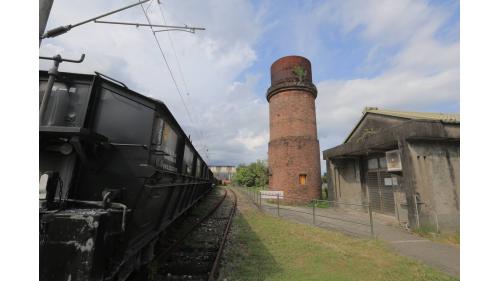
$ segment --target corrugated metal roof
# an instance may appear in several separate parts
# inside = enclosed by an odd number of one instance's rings
[[[447,123],[460,123],[460,114],[450,113],[444,113],[422,112],[399,111],[393,110],[379,109],[376,107],[365,107],[363,114],[363,118],[366,113],[372,113],[389,116],[411,119],[437,120]]]
[[[363,115],[355,126],[351,131],[344,141],[345,144],[354,132],[358,127],[368,113],[376,114],[381,115],[401,118],[405,118],[411,120],[425,120],[440,121],[444,123],[459,124],[460,122],[460,114],[456,113],[444,113],[422,112],[400,111],[395,110],[381,109],[377,107],[366,107],[363,111]]]

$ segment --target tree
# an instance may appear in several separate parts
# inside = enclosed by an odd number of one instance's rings
[[[239,165],[236,170],[235,180],[239,185],[243,186],[252,187],[256,187],[254,186],[260,187],[264,186],[268,184],[268,169],[264,162],[265,161],[258,160],[257,161],[247,166],[245,165]]]

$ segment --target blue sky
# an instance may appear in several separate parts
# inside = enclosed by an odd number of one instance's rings
[[[266,73],[270,67],[269,62],[274,60],[286,54],[297,54],[307,57],[314,64],[314,80],[319,81],[330,79],[344,79],[371,78],[381,74],[389,65],[389,59],[400,51],[404,44],[393,44],[385,46],[378,50],[375,56],[369,56],[374,43],[368,40],[364,40],[361,35],[364,26],[360,26],[349,32],[344,32],[338,25],[320,24],[311,29],[312,34],[307,33],[309,27],[307,21],[308,17],[302,14],[315,10],[319,6],[332,1],[308,1],[291,0],[287,1],[273,1],[273,5],[267,9],[265,21],[273,23],[269,29],[264,32],[263,37],[256,45],[258,57],[252,66],[240,75],[244,76],[248,73]],[[430,6],[445,10],[447,14],[443,24],[436,30],[435,39],[445,42],[454,42],[459,40],[459,1],[427,1]],[[258,87],[259,92],[264,93],[270,82],[270,75],[265,75],[264,79],[260,80]],[[442,111],[458,111],[457,103],[451,106],[444,103]],[[303,41],[308,38],[313,41],[313,48]],[[256,7],[262,6],[262,1],[252,1]],[[298,29],[297,26],[305,26],[305,29]],[[440,110],[438,106],[435,110]]]
[[[211,164],[239,164],[267,158],[268,128],[268,108],[265,93],[270,83],[269,67],[278,58],[291,54],[305,56],[312,62],[313,79],[319,90],[316,102],[318,130],[321,151],[340,144],[360,117],[365,106],[402,110],[444,112],[460,112],[459,65],[460,41],[459,34],[460,9],[458,1],[390,0],[270,1],[246,0],[164,0],[160,3],[153,1],[147,15],[156,23],[162,23],[161,11],[165,12],[167,24],[187,24],[206,27],[206,31],[191,34],[180,32],[158,35],[180,90],[178,94],[149,29],[93,24],[84,25],[56,38],[44,40],[40,49],[41,55],[53,55],[59,53],[67,57],[77,57],[83,52],[87,54],[86,63],[79,65],[62,64],[61,70],[76,72],[103,72],[122,81],[137,91],[164,101]],[[71,1],[55,1],[47,28],[76,22],[135,1],[119,1],[77,0]],[[134,8],[105,19],[136,22],[146,22],[141,8]],[[185,99],[193,118],[189,119],[179,96]],[[48,64],[41,61],[40,68],[47,68]]]

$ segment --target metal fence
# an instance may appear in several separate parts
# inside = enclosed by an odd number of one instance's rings
[[[310,199],[298,197],[283,196],[276,194],[276,198],[271,198],[275,196],[263,195],[261,194],[260,190],[254,188],[240,187],[240,190],[249,197],[256,206],[261,209],[275,209],[278,217],[283,215],[279,213],[283,211],[283,210],[310,215],[313,225],[318,225],[317,221],[320,218],[361,226],[369,228],[371,236],[375,236],[374,229],[373,213],[370,204],[358,204],[316,199]],[[321,210],[332,210],[332,207],[350,207],[364,210],[358,214],[367,214],[360,220],[349,219],[349,216],[345,217],[333,216],[330,214],[326,214]],[[303,202],[299,204],[295,203],[298,201]],[[303,210],[305,206],[307,210]],[[324,220],[321,224],[325,224]]]

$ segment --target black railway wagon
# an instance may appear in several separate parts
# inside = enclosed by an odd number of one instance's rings
[[[212,173],[166,106],[161,102],[134,92],[121,83],[99,73],[93,75],[69,73],[59,73],[50,93],[48,103],[41,117],[39,131],[39,169],[40,179],[39,240],[40,280],[124,280],[133,271],[152,260],[156,241],[166,228],[208,192],[214,180]],[[42,100],[49,76],[46,71],[40,71],[40,101]]]

